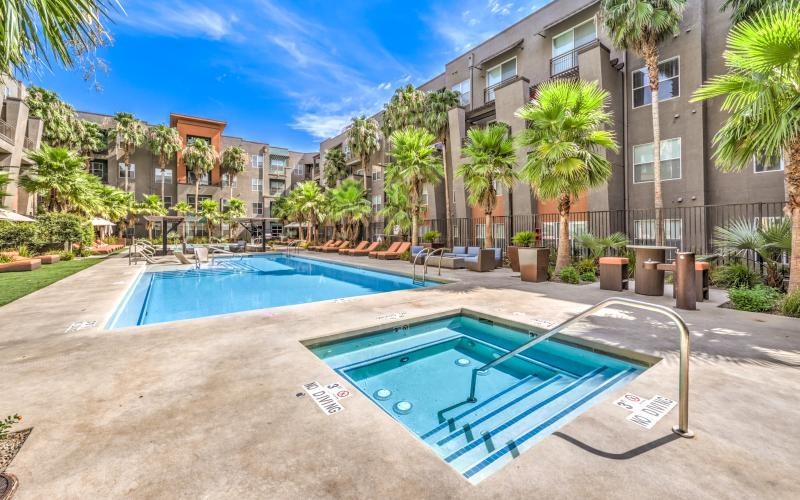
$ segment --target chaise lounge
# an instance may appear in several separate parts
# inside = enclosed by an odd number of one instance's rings
[[[383,260],[396,260],[400,258],[402,254],[408,251],[411,245],[409,242],[404,242],[399,245],[394,252],[389,251],[383,252],[378,252],[377,258]]]
[[[322,249],[321,251],[325,253],[336,253],[340,250],[343,249],[347,249],[351,246],[349,241],[345,241],[338,245],[333,245],[329,247]]]
[[[369,245],[369,247],[362,249],[353,249],[347,250],[346,254],[352,256],[368,256],[372,252],[376,251],[380,244],[381,243],[376,241]]]
[[[390,245],[388,249],[384,251],[373,251],[368,254],[369,258],[378,258],[378,253],[392,252],[396,251],[399,246],[400,246],[401,242],[395,242]]]
[[[345,255],[349,253],[350,251],[355,250],[361,250],[365,248],[366,248],[369,243],[368,241],[364,240],[359,243],[355,248],[356,249],[344,248],[340,248],[339,250],[339,254],[341,255]]]

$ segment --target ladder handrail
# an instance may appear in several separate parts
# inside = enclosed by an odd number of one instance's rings
[[[478,373],[483,374],[493,367],[513,357],[560,332],[568,326],[587,317],[600,310],[612,305],[627,305],[632,307],[662,314],[670,318],[680,332],[679,394],[678,408],[679,412],[679,424],[673,427],[674,432],[684,437],[691,438],[694,434],[688,428],[689,370],[690,338],[688,327],[680,316],[670,308],[663,306],[621,297],[613,297],[600,302],[580,313],[564,321],[543,334],[510,351],[479,368],[474,369],[469,401],[475,402],[475,384]]]
[[[292,247],[296,247],[296,254],[299,254],[299,245],[301,241],[302,240],[295,240],[295,241],[287,243],[285,249],[285,255],[288,256],[289,252]]]
[[[439,261],[438,270],[438,276],[441,276],[441,272],[442,258],[445,252],[451,250],[451,249],[444,247],[440,247],[442,248],[435,249],[426,256],[424,264],[423,279],[426,275],[428,263],[429,258],[436,255],[437,252],[441,252]]]
[[[419,257],[427,255],[432,249],[429,247],[423,247],[414,257],[412,264],[412,283],[416,283],[418,281],[416,277],[416,266],[418,262]],[[424,272],[423,274],[423,285],[424,283]],[[424,264],[424,259],[423,262]]]

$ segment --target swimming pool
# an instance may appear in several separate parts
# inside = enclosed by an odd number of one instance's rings
[[[474,370],[529,340],[536,332],[519,330],[475,317],[461,314],[410,326],[405,326],[331,342],[313,341],[306,346],[376,404],[429,446],[444,460],[473,483],[481,481],[587,409],[609,392],[626,384],[646,369],[645,364],[596,352],[551,338],[475,377],[476,402],[468,401]]]
[[[216,264],[198,269],[166,271],[148,271],[142,274],[126,295],[109,322],[108,328],[116,328],[157,323],[265,308],[343,298],[423,287],[412,283],[408,277],[293,256],[268,254],[217,259]],[[427,282],[425,286],[436,286],[436,282]]]

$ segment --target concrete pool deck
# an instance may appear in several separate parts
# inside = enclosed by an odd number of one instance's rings
[[[678,418],[675,409],[649,431],[624,420],[628,413],[611,402],[625,391],[648,397],[658,394],[677,399],[677,331],[653,314],[619,307],[567,329],[567,334],[664,358],[624,388],[609,396],[478,485],[472,485],[360,392],[343,401],[345,411],[326,417],[308,397],[297,397],[304,382],[341,382],[340,378],[299,341],[464,308],[535,326],[560,321],[611,295],[594,285],[525,284],[507,269],[486,273],[442,270],[442,277],[459,281],[441,286],[109,331],[101,327],[143,265],[129,267],[125,258],[113,258],[0,308],[0,415],[19,413],[34,430],[8,470],[21,479],[17,498],[332,498],[601,498],[605,497],[728,498],[799,498],[800,437],[796,396],[800,391],[800,320],[717,308],[723,295],[717,291],[694,312],[681,312],[692,332],[690,426],[698,436],[687,441],[669,431]],[[313,254],[316,257],[410,273],[409,263]],[[71,323],[96,320],[98,325],[65,333]],[[648,301],[668,305],[674,302],[666,296]],[[638,299],[631,291],[620,295]]]

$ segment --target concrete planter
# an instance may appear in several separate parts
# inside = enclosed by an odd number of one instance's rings
[[[546,247],[528,248],[521,248],[517,248],[519,267],[522,281],[533,282],[543,282],[548,280],[548,270],[550,249]]]

